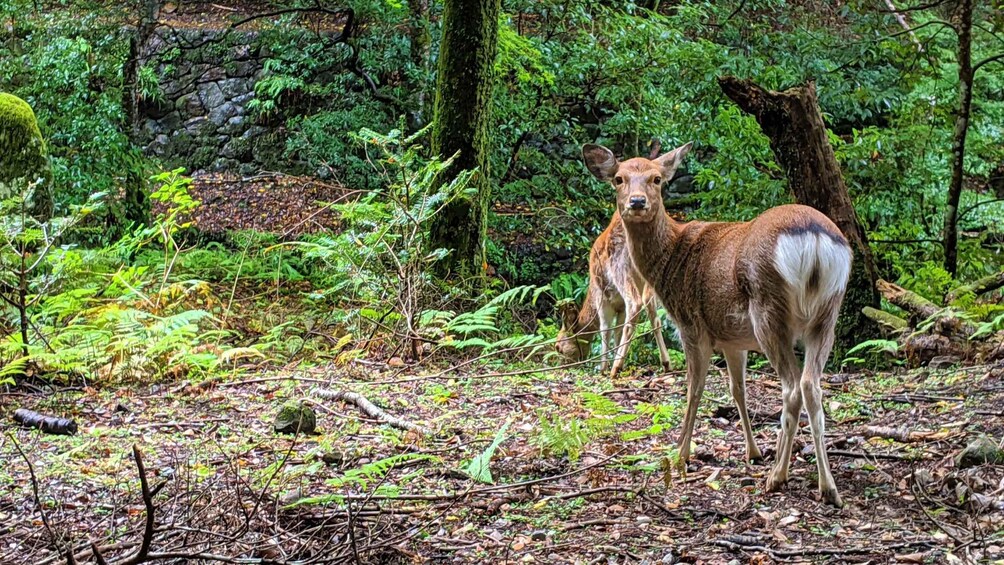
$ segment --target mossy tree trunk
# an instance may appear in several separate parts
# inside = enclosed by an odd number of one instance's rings
[[[876,289],[877,269],[864,230],[858,220],[836,159],[827,137],[827,130],[820,111],[813,82],[781,92],[768,91],[751,81],[721,76],[719,83],[724,93],[744,111],[754,116],[768,138],[776,159],[785,172],[796,201],[821,211],[834,221],[851,244],[854,255],[854,263],[837,328],[837,352],[873,333],[873,325],[862,311],[866,306],[877,307],[880,299]]]
[[[130,38],[128,55],[122,66],[123,79],[122,96],[122,104],[125,122],[124,126],[126,134],[134,143],[139,136],[140,119],[138,78],[143,46],[148,42],[156,29],[158,15],[161,5],[161,0],[143,0],[139,7],[138,22],[135,31]],[[146,194],[147,188],[144,174],[136,165],[126,170],[123,200],[119,205],[121,209],[121,219],[127,223],[142,224],[147,223],[150,205]],[[120,220],[112,215],[108,220]]]
[[[494,62],[497,50],[498,18],[501,0],[444,0],[443,29],[439,57],[432,138],[432,151],[445,158],[460,152],[452,167],[443,173],[442,179],[450,179],[459,171],[477,168],[479,172],[474,179],[475,195],[458,199],[446,207],[432,222],[430,236],[430,247],[452,249],[449,256],[439,263],[441,274],[454,274],[466,279],[482,274],[487,213],[490,200],[490,181],[488,140],[491,124]]]
[[[974,74],[971,49],[973,18],[973,0],[962,0],[958,3],[955,29],[958,35],[958,59],[959,99],[954,128],[951,160],[952,164],[952,173],[946,200],[946,209],[943,228],[944,266],[945,270],[954,277],[958,270],[958,209],[964,182],[964,161],[966,141],[972,105]]]

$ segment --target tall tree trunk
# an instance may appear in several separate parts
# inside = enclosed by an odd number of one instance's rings
[[[964,164],[965,148],[972,103],[974,75],[971,52],[973,0],[960,0],[956,13],[957,17],[958,49],[959,104],[955,122],[952,151],[952,173],[947,198],[944,222],[944,269],[954,277],[958,269],[958,209],[964,181]]]
[[[143,0],[140,6],[136,29],[130,38],[128,55],[123,65],[122,71],[123,75],[122,104],[125,117],[125,133],[135,143],[139,135],[140,118],[139,109],[138,75],[142,56],[142,50],[156,29],[161,0]],[[145,224],[148,218],[149,204],[146,193],[145,175],[135,167],[131,167],[126,171],[125,192],[121,205],[123,219],[127,222],[137,224]]]
[[[490,199],[490,186],[488,138],[491,124],[494,59],[496,55],[500,0],[445,0],[436,92],[432,138],[432,151],[445,158],[460,152],[452,166],[441,178],[448,179],[460,171],[478,168],[475,182],[476,195],[458,199],[446,207],[432,222],[430,237],[431,248],[449,248],[453,252],[439,264],[443,273],[451,272],[466,279],[482,273],[487,212]]]
[[[421,128],[427,121],[426,112],[427,78],[429,73],[430,53],[430,37],[429,0],[408,0],[409,12],[409,35],[411,63],[418,75],[418,84],[415,95],[414,108],[409,117],[409,127],[416,130]]]
[[[768,91],[751,81],[727,76],[718,79],[723,92],[744,111],[754,116],[768,138],[776,159],[785,172],[796,201],[821,211],[834,221],[851,244],[854,254],[854,264],[837,329],[837,341],[844,346],[855,343],[872,332],[872,324],[862,311],[865,306],[878,306],[879,296],[875,286],[877,270],[864,230],[858,220],[836,159],[827,137],[827,130],[820,111],[813,82],[780,92]]]

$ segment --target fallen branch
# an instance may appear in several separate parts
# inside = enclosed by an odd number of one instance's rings
[[[946,297],[946,303],[950,304],[965,294],[971,293],[975,295],[983,294],[1004,287],[1004,270],[1000,272],[983,277],[972,283],[958,287],[950,292]]]
[[[909,328],[909,324],[906,320],[887,312],[869,306],[862,309],[862,313],[868,318],[875,322],[885,331],[891,333],[899,333]]]
[[[343,391],[332,391],[324,389],[315,389],[314,395],[325,400],[354,403],[362,412],[371,417],[384,422],[393,427],[426,435],[432,435],[429,429],[392,415],[380,408],[358,393]]]
[[[627,525],[627,521],[616,519],[602,519],[594,519],[565,524],[560,529],[561,532],[568,532],[574,530],[588,528],[594,526]]]
[[[906,461],[916,461],[923,458],[911,455],[903,455],[887,453],[871,453],[843,450],[827,449],[827,455],[831,457],[844,457],[870,460],[877,460],[881,459],[885,460]]]
[[[866,426],[863,431],[864,437],[869,438],[876,437],[894,440],[902,443],[906,443],[930,441],[940,441],[948,438],[953,434],[947,430],[938,431],[912,431],[903,427],[898,428],[877,426]]]
[[[71,435],[76,433],[78,429],[76,422],[70,419],[53,417],[40,414],[31,410],[25,409],[19,409],[14,412],[13,417],[14,421],[25,427],[37,428],[46,433],[64,435]]]
[[[723,539],[717,539],[710,542],[714,545],[737,551],[749,551],[766,553],[775,559],[780,560],[784,558],[827,555],[864,555],[886,553],[892,550],[914,547],[938,547],[938,542],[931,540],[921,540],[869,547],[823,548],[813,548],[773,549],[763,545],[746,545]]]

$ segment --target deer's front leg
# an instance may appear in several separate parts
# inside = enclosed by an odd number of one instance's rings
[[[691,439],[700,401],[703,395],[706,377],[711,354],[711,349],[709,345],[688,343],[684,339],[684,350],[687,368],[687,406],[683,424],[683,428],[678,446],[680,460],[684,463],[689,460]]]
[[[761,453],[755,442],[751,424],[746,404],[745,372],[747,360],[747,352],[743,350],[723,350],[730,378],[730,390],[738,410],[746,444],[746,462],[755,461],[762,459]]]

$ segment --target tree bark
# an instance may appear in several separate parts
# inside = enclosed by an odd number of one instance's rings
[[[462,170],[479,169],[474,181],[475,195],[458,199],[447,206],[433,220],[430,230],[430,247],[451,249],[452,253],[438,265],[441,274],[453,273],[465,279],[479,275],[483,272],[486,222],[490,193],[490,182],[488,136],[491,126],[494,62],[497,50],[498,18],[501,0],[445,0],[432,133],[432,151],[445,158],[460,152],[452,166],[441,175],[442,180],[450,179]]]
[[[744,111],[754,116],[767,137],[776,159],[786,173],[790,187],[798,203],[810,206],[824,213],[837,225],[852,246],[854,259],[849,285],[838,323],[836,335],[838,344],[847,347],[874,332],[872,324],[862,311],[864,307],[877,307],[880,299],[875,287],[878,274],[865,232],[858,220],[836,159],[827,137],[827,129],[820,111],[813,82],[780,92],[768,91],[751,81],[725,76],[718,79],[724,93]]]
[[[952,151],[952,173],[947,197],[944,224],[944,269],[954,277],[958,270],[958,225],[958,209],[964,181],[964,154],[972,103],[974,74],[971,50],[973,0],[960,0],[957,9],[958,23],[956,29],[958,36],[958,50],[959,104],[955,122]]]
[[[138,138],[140,125],[138,79],[142,50],[156,29],[161,0],[143,0],[139,7],[140,11],[135,31],[130,38],[128,55],[123,65],[122,103],[125,121],[124,125],[126,134],[134,142]],[[123,220],[137,225],[145,224],[148,219],[149,203],[146,193],[146,182],[143,174],[134,167],[129,167],[126,171],[125,193],[121,203]]]

